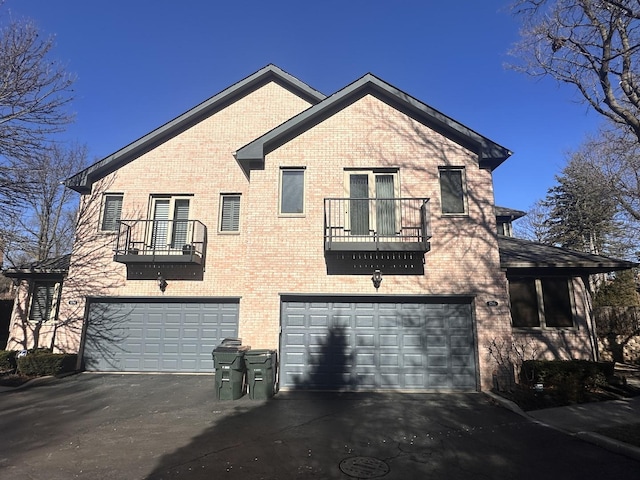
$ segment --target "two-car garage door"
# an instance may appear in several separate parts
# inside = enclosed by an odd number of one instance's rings
[[[280,385],[285,388],[364,390],[377,389],[420,390],[473,390],[477,388],[476,371],[476,356],[470,300],[459,302],[418,301],[390,299],[386,302],[342,299],[327,299],[316,297],[298,301],[295,297],[282,303],[282,327]]]
[[[184,299],[158,302],[151,300],[110,299],[90,302],[88,312],[84,348],[85,369],[91,371],[152,372],[213,372],[213,364],[211,353],[223,338],[238,337],[238,301],[232,301],[188,301]]]

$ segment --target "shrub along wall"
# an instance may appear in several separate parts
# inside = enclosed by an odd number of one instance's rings
[[[553,392],[563,401],[570,403],[582,403],[588,390],[607,385],[608,381],[614,374],[614,362],[593,362],[585,360],[556,361],[534,360],[524,361],[521,370],[521,381],[526,385],[532,387],[538,383],[542,384],[545,390]]]
[[[48,352],[33,352],[21,357],[17,358],[17,369],[19,373],[29,376],[38,376],[59,375],[64,373],[73,372],[75,369],[77,358],[77,354],[56,354]]]

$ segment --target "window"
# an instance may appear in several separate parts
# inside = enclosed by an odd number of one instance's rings
[[[347,227],[351,235],[370,235],[375,233],[380,236],[395,236],[399,230],[399,221],[400,217],[399,204],[396,200],[399,196],[398,169],[376,169],[374,170],[346,170],[346,182],[349,200],[348,204]]]
[[[220,221],[220,232],[239,232],[240,194],[221,194]]]
[[[464,183],[464,168],[440,168],[439,173],[440,178],[441,198],[442,214],[462,214],[466,213],[466,203]]]
[[[304,168],[281,168],[280,197],[280,206],[279,210],[281,214],[304,214]]]
[[[151,213],[152,223],[150,243],[153,250],[182,250],[183,246],[191,244],[191,226],[189,221],[189,215],[190,199],[183,196],[179,197],[175,196],[153,196],[151,204]]]
[[[60,294],[59,283],[55,282],[35,282],[33,288],[29,313],[29,320],[36,322],[46,322],[44,321],[55,319],[59,295]]]
[[[121,218],[121,214],[123,199],[123,194],[105,194],[103,201],[103,215],[101,225],[101,231],[118,231],[119,227],[118,223]]]
[[[539,279],[522,277],[509,279],[509,289],[513,327],[520,328],[570,328],[574,326],[573,317],[573,307],[571,297],[570,279],[558,277],[548,277]]]

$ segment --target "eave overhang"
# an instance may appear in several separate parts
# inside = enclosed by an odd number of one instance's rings
[[[70,188],[81,193],[90,193],[93,182],[100,179],[141,155],[149,151],[216,112],[268,83],[272,81],[277,83],[313,105],[323,100],[326,96],[274,65],[267,66],[224,90],[172,120],[105,158],[101,160],[66,180],[65,185]]]
[[[60,278],[67,275],[69,268],[71,255],[67,254],[62,256],[16,267],[6,269],[2,272],[5,277],[12,278],[30,278],[34,277],[43,278]]]
[[[498,236],[501,267],[509,273],[522,274],[529,272],[543,272],[549,274],[565,274],[578,275],[602,273],[629,269],[639,266],[635,263],[603,256],[590,254],[542,244],[512,237]]]
[[[367,74],[351,84],[239,149],[234,155],[247,175],[251,169],[263,168],[265,155],[338,112],[366,95],[372,95],[423,124],[441,133],[456,142],[477,153],[480,167],[492,170],[496,168],[510,156],[512,152],[400,90],[371,74]]]

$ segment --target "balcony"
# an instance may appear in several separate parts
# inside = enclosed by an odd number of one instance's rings
[[[416,252],[425,253],[429,251],[430,233],[428,199],[402,198],[377,199],[373,198],[326,198],[324,206],[324,230],[325,252]]]
[[[201,265],[204,261],[207,238],[206,226],[202,222],[195,220],[121,220],[114,252],[114,261],[129,264],[153,263]]]

